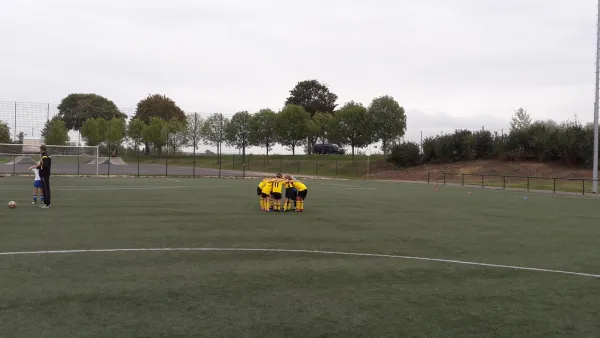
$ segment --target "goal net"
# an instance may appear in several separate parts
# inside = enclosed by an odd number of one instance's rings
[[[47,152],[52,158],[53,172],[68,174],[78,174],[82,173],[81,168],[86,169],[85,173],[98,175],[98,147],[94,146],[70,146],[46,145]],[[6,144],[0,143],[0,165],[4,166],[11,165],[16,168],[19,168],[18,172],[21,173],[27,172],[27,168],[35,164],[41,159],[40,150],[41,143],[36,140],[24,140],[23,144]]]

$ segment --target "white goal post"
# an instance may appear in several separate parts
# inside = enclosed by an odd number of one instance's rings
[[[46,145],[47,152],[53,159],[53,164],[58,163],[72,163],[73,165],[86,164],[95,165],[96,176],[98,176],[99,168],[99,147],[97,146]],[[14,144],[0,143],[0,159],[3,159],[4,164],[19,165],[30,165],[37,162],[41,159],[40,152],[40,143],[25,140],[23,144]]]

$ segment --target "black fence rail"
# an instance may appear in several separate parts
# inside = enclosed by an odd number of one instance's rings
[[[53,175],[93,176],[174,177],[234,177],[263,176],[276,173],[299,175],[357,179],[368,177],[369,169],[369,160],[359,157],[354,160],[349,156],[333,159],[326,156],[314,159],[302,159],[300,155],[297,160],[290,156],[272,156],[268,158],[260,155],[250,155],[244,156],[234,155],[211,156],[203,155],[191,156],[187,155],[177,156],[152,156],[140,153],[125,153],[120,157],[98,156],[86,154],[64,155],[52,155],[53,163]],[[29,169],[35,162],[39,160],[39,156],[15,155],[0,155],[0,174],[9,175],[23,175],[32,174]]]
[[[593,180],[588,178],[573,178],[551,177],[529,176],[503,175],[481,174],[449,173],[441,172],[427,172],[427,184],[457,185],[486,188],[509,189],[515,190],[534,191],[538,190],[557,192],[567,192],[580,193],[583,195],[593,193]]]

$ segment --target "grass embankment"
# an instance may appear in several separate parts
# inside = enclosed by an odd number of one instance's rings
[[[368,163],[372,168],[374,163],[383,162],[383,156],[373,156],[369,159],[365,156],[355,156],[353,161],[352,156],[344,155],[271,155],[267,157],[262,155],[246,155],[245,170],[259,172],[280,172],[284,173],[347,178],[359,178],[367,173]],[[207,168],[229,170],[244,170],[244,160],[242,156],[236,155],[224,155],[220,164],[216,156],[195,156],[148,156],[144,155],[136,156],[127,155],[122,157],[125,162],[132,164],[139,162],[141,164],[151,164],[179,166],[195,166],[201,168]]]

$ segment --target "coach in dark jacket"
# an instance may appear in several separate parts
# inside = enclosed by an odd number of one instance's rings
[[[41,208],[49,208],[51,203],[50,179],[51,171],[51,157],[48,155],[45,144],[40,147],[40,152],[42,157],[37,168],[39,170],[39,174],[42,182],[43,190],[43,195],[44,199]]]

